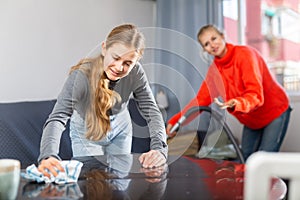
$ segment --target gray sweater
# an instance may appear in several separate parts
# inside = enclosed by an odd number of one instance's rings
[[[87,106],[89,94],[89,82],[85,74],[79,70],[75,70],[68,77],[58,97],[52,112],[46,122],[43,131],[40,150],[40,154],[38,161],[47,157],[52,156],[59,158],[58,155],[61,135],[68,121],[72,115],[74,110],[76,110],[84,120],[85,116],[85,113]],[[113,86],[113,90],[119,93],[122,99],[121,102],[117,103],[111,110],[112,114],[116,114],[128,108],[129,99],[132,97],[137,101],[140,112],[146,120],[149,128],[151,141],[150,148],[154,150],[159,150],[167,159],[167,154],[168,150],[166,142],[166,135],[164,122],[160,112],[157,106],[145,73],[140,63],[138,63],[127,76],[112,84]]]

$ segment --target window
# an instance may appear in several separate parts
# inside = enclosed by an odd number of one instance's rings
[[[251,39],[247,41],[252,41],[247,45],[252,45],[256,47],[264,57],[279,83],[283,85],[287,92],[293,95],[300,95],[300,14],[300,10],[295,9],[295,2],[291,0],[286,0],[283,2],[272,0],[262,0],[260,5],[255,1],[235,0],[223,0],[223,5],[224,27],[226,34],[230,33],[230,41],[238,41],[235,31],[241,20],[245,19],[245,27],[242,27],[243,37]],[[245,5],[245,12],[239,12],[243,16],[238,17],[238,4]],[[261,13],[260,22],[258,18],[253,25],[253,20],[249,20],[249,24],[247,27],[247,19],[257,18],[257,13]],[[300,1],[297,6],[300,8]]]

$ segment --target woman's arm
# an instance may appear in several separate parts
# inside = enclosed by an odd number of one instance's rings
[[[238,77],[235,77],[240,80],[240,85],[234,90],[239,90],[241,95],[234,97],[235,101],[236,101],[234,109],[230,112],[237,112],[248,113],[254,110],[259,106],[263,105],[264,101],[263,75],[263,70],[268,70],[264,61],[262,57],[256,52],[250,48],[245,47],[239,51],[240,55],[235,57],[237,57],[236,67],[239,70]]]
[[[133,95],[136,100],[138,104],[139,109],[144,117],[148,124],[150,135],[151,141],[150,146],[151,150],[158,151],[162,154],[165,159],[167,158],[168,148],[166,141],[166,137],[165,126],[161,113],[157,105],[145,73],[142,66],[138,65],[136,70],[136,74],[132,77],[135,77],[135,86],[133,90]],[[149,155],[149,157],[154,156],[157,160],[157,156],[151,151],[145,156]],[[147,164],[147,158],[143,158],[143,159]],[[151,161],[148,162],[151,163]]]
[[[65,130],[66,125],[72,114],[74,109],[84,102],[80,101],[87,94],[88,90],[88,82],[87,78],[83,73],[78,70],[71,73],[67,79],[58,97],[55,105],[44,126],[43,131],[40,148],[40,154],[38,159],[38,163],[39,162],[44,159],[52,156],[58,159],[60,159],[58,155],[61,136],[63,131]]]

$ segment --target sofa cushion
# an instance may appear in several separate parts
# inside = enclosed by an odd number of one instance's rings
[[[0,144],[0,158],[12,158],[20,160],[23,168],[33,163],[37,163],[37,161],[39,154],[40,142],[42,134],[44,124],[49,115],[52,110],[56,100],[45,100],[43,101],[13,102],[7,103],[0,103],[0,137],[1,135]],[[72,157],[72,153],[71,144],[68,132],[69,132],[69,126],[67,126],[65,130],[61,139],[60,152],[59,156],[63,159],[69,159]]]

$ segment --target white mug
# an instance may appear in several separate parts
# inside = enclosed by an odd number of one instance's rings
[[[5,199],[5,200],[12,199],[16,199],[18,192],[20,177],[20,162],[19,160],[11,159],[0,159],[0,200]]]

